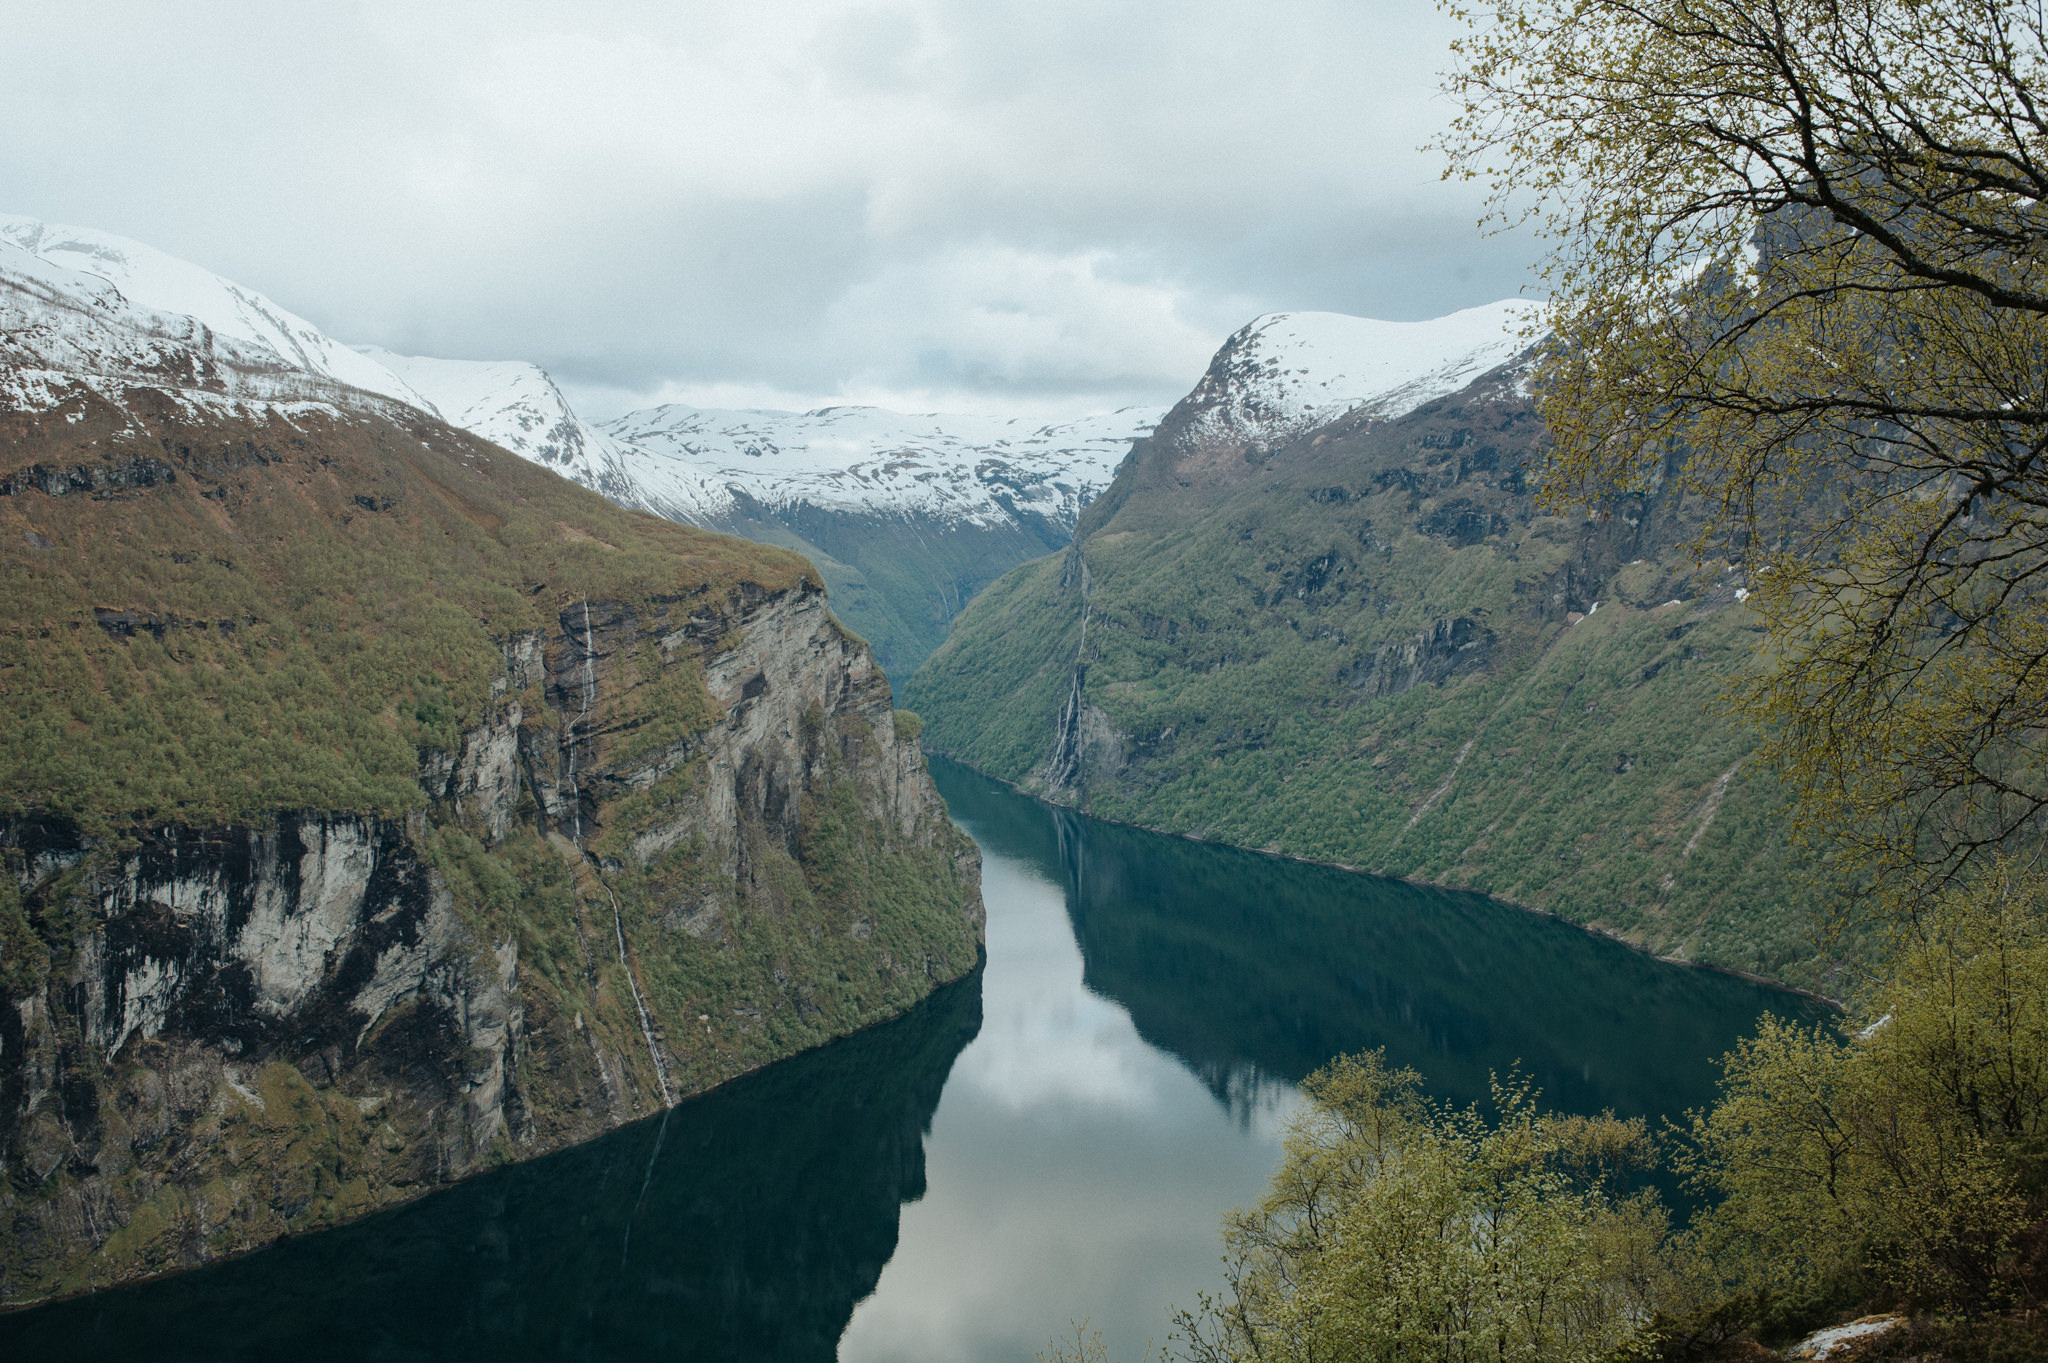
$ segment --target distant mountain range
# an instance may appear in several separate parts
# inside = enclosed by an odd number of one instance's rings
[[[12,362],[0,398],[35,411],[38,372],[95,373],[111,385],[145,376],[200,401],[226,398],[323,402],[344,407],[397,401],[548,467],[624,506],[794,549],[810,557],[826,580],[835,613],[872,643],[885,671],[904,679],[936,648],[967,601],[1011,568],[1064,547],[1133,444],[1159,425],[1162,409],[1134,407],[1057,423],[967,414],[905,414],[868,406],[836,406],[803,413],[658,406],[597,424],[581,418],[546,371],[526,361],[447,360],[342,344],[260,294],[155,249],[108,233],[0,215],[0,274],[46,304],[31,317],[0,318]],[[1506,301],[1422,323],[1390,323],[1320,312],[1270,313],[1229,337],[1180,409],[1181,438],[1211,451],[1261,450],[1351,413],[1389,419],[1455,389],[1516,351],[1529,305]]]

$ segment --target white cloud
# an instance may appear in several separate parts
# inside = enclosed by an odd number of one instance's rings
[[[1418,145],[1448,113],[1432,91],[1449,28],[1424,6],[1344,0],[1276,0],[1253,11],[1217,0],[915,0],[854,5],[789,0],[369,3],[349,7],[75,2],[12,13],[0,54],[1,208],[124,232],[248,282],[347,338],[464,357],[532,357],[594,395],[729,388],[832,398],[862,393],[1025,408],[1173,398],[1226,331],[1259,311],[1306,306],[1403,318],[1438,314],[1514,291],[1522,246],[1480,239],[1469,192],[1444,185]]]
[[[1183,286],[1117,276],[1109,251],[1044,252],[996,242],[943,246],[925,257],[889,261],[874,276],[848,287],[824,318],[823,333],[834,350],[863,358],[850,375],[853,382],[892,387],[909,380],[938,391],[982,389],[1102,393],[1185,385],[1189,375],[1198,374],[1216,343],[1216,321],[1189,316],[1196,303]],[[1252,305],[1249,300],[1236,299],[1234,313]]]

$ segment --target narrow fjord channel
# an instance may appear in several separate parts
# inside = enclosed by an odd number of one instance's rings
[[[1483,1097],[1489,1073],[1518,1065],[1558,1108],[1672,1117],[1710,1096],[1715,1058],[1764,1011],[1812,1018],[1818,1005],[1734,978],[1664,965],[1620,945],[1485,900],[1107,826],[1033,802],[956,765],[932,763],[955,817],[984,848],[988,964],[897,1021],[772,1067],[585,1146],[493,1172],[404,1207],[189,1274],[0,1316],[0,1356],[25,1359],[572,1360],[1026,1360],[1071,1318],[1088,1316],[1120,1357],[1132,1359],[1216,1278],[1218,1216],[1262,1191],[1299,1078],[1337,1052],[1381,1046],[1454,1102]]]

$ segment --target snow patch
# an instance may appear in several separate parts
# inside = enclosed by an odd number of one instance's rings
[[[1785,1355],[1789,1359],[1819,1363],[1851,1351],[1857,1342],[1887,1333],[1905,1324],[1905,1318],[1897,1315],[1867,1316],[1850,1323],[1816,1331],[1790,1348]]]
[[[317,327],[255,292],[153,248],[113,234],[0,214],[0,365],[42,367],[65,373],[131,378],[139,384],[162,389],[202,388],[264,397],[369,394],[431,411],[431,406],[388,369],[322,333]]]
[[[1340,417],[1359,416],[1386,421],[1404,416],[1432,400],[1461,389],[1484,372],[1512,359],[1529,345],[1521,332],[1537,318],[1541,305],[1527,300],[1505,300],[1426,321],[1401,323],[1323,312],[1275,313],[1255,319],[1227,341],[1188,400],[1191,420],[1184,440],[1200,444],[1241,442],[1271,448]],[[1518,387],[1528,382],[1527,372],[1518,376]]]

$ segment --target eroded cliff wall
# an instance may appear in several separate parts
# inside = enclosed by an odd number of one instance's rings
[[[145,393],[118,411],[84,397],[74,418],[10,431],[9,462],[32,470],[128,467],[145,441],[164,467],[154,480],[16,478],[0,494],[0,536],[34,592],[10,596],[0,667],[21,703],[23,730],[11,738],[0,846],[0,1303],[19,1303],[202,1262],[414,1196],[472,1172],[582,1140],[775,1059],[896,1014],[977,961],[981,924],[978,853],[950,822],[866,646],[838,626],[801,562],[631,515],[445,430],[242,413],[226,431],[151,406]],[[417,755],[409,786],[361,779],[396,736]],[[339,743],[338,774],[324,772],[322,724],[366,734],[372,758]],[[243,677],[320,699],[244,709]],[[77,775],[61,766],[65,705],[76,727]],[[104,768],[121,742],[141,755],[127,778]],[[167,582],[133,572],[137,550],[167,562]],[[225,765],[223,734],[239,723],[248,758]],[[72,704],[53,684],[61,675],[99,686]],[[381,637],[393,660],[373,674],[364,658]],[[379,617],[352,641],[347,610]]]

